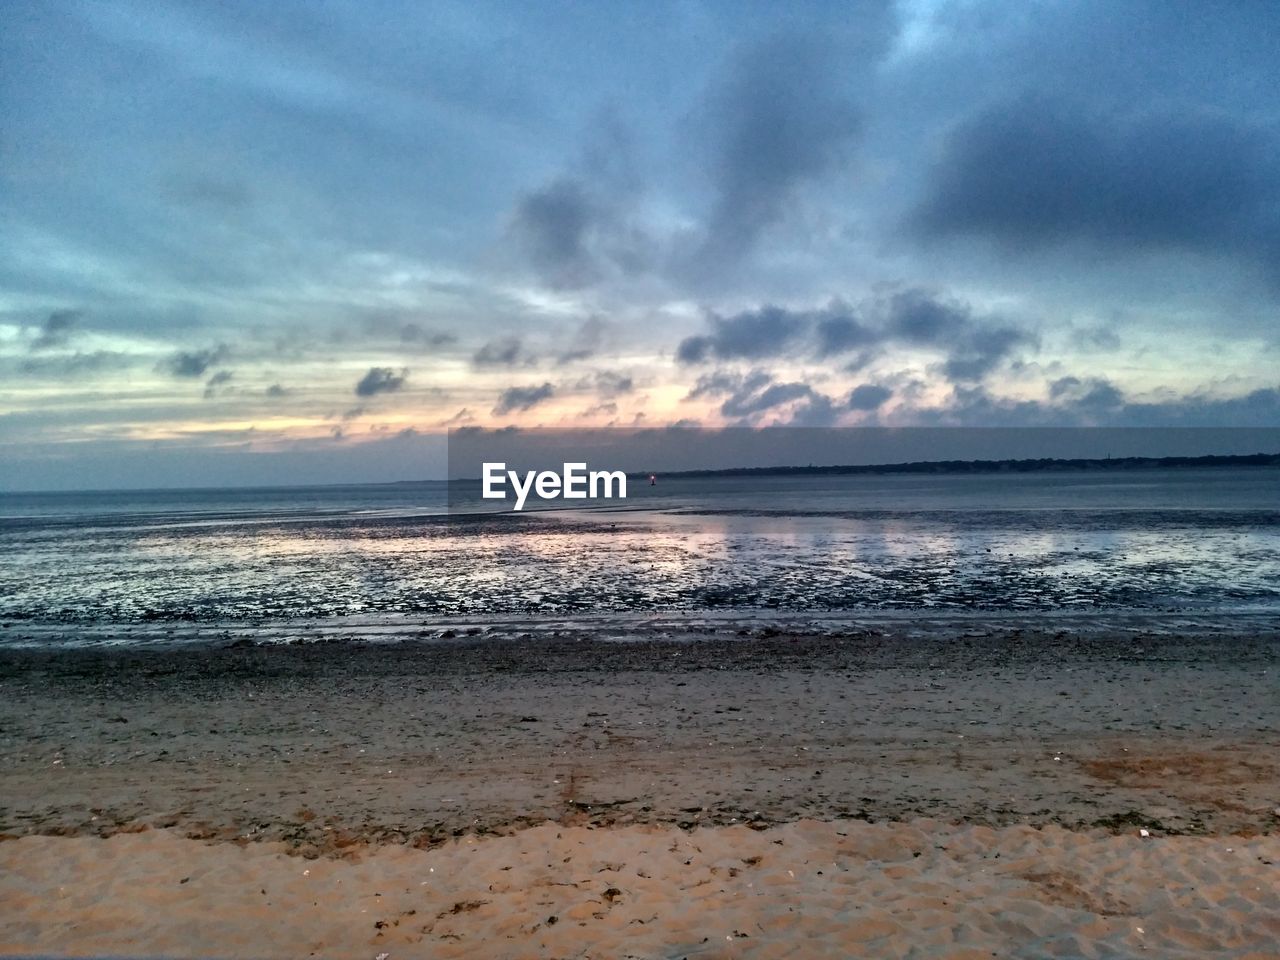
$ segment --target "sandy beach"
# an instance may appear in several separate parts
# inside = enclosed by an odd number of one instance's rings
[[[1280,927],[1280,637],[1264,622],[1205,630],[1009,621],[994,623],[697,626],[540,623],[467,637],[465,628],[438,628],[311,644],[265,645],[241,638],[175,648],[7,649],[0,653],[3,795],[0,866],[0,949],[9,954],[217,956],[1053,956],[1272,956]]]
[[[1273,837],[1170,837],[1151,839],[1049,828],[956,826],[929,820],[882,824],[804,820],[760,831],[741,826],[682,829],[654,825],[602,828],[545,824],[501,837],[466,837],[429,851],[402,845],[356,845],[339,856],[311,860],[290,855],[286,844],[207,844],[162,829],[98,840],[30,837],[0,845],[6,918],[0,930],[0,950],[18,954],[289,957],[708,957],[1200,957],[1271,958],[1280,935],[1280,843]]]

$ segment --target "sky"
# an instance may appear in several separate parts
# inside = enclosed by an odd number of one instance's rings
[[[1280,426],[1280,4],[1001,0],[794,3],[183,2],[12,0],[0,5],[0,490],[396,480],[440,475],[444,433],[451,427],[758,426]]]

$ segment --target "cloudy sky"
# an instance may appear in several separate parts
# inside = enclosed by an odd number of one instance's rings
[[[9,0],[0,18],[0,488],[415,478],[437,469],[440,433],[456,425],[869,424],[1278,425],[1280,408],[1280,6],[1268,2],[1220,4],[990,0],[827,3],[126,2]]]

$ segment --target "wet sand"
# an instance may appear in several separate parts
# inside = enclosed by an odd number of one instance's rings
[[[423,630],[394,642],[0,651],[0,832],[0,946],[3,950],[273,956],[326,955],[432,955],[566,956],[603,943],[593,955],[676,956],[787,956],[785,945],[808,944],[798,955],[902,955],[914,945],[929,955],[1052,955],[1096,940],[1117,956],[1157,943],[1132,932],[1146,920],[1165,955],[1267,955],[1257,931],[1277,932],[1280,807],[1280,634],[1256,628],[1174,633],[1146,628],[1063,630],[1055,623],[988,628],[977,623],[922,634],[914,626],[634,628],[623,641],[586,626],[459,636]],[[415,886],[435,864],[452,871],[473,852],[489,866],[442,892]],[[347,885],[307,902],[341,929],[304,923],[307,868]],[[554,865],[616,847],[617,878]],[[698,839],[716,852],[697,869],[653,852]],[[244,897],[303,904],[264,929]],[[143,888],[165,908],[132,921],[126,902]],[[342,911],[395,896],[365,929]],[[981,863],[1005,845],[1026,869]],[[772,878],[752,895],[741,886],[766,862]],[[947,900],[926,923],[914,898]],[[812,865],[830,853],[838,869],[819,878]],[[872,858],[853,850],[874,841],[893,851]]]

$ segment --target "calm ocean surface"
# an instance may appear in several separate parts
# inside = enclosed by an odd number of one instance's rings
[[[666,480],[653,487],[631,483],[629,499],[587,509],[486,513],[470,489],[447,516],[444,483],[113,493],[0,494],[0,619],[12,623],[240,622],[362,614],[464,615],[664,610],[959,610],[1198,609],[1280,610],[1280,470],[1215,468],[1162,471]]]

